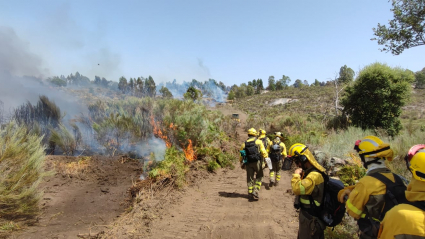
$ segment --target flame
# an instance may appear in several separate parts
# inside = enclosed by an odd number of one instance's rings
[[[159,124],[156,123],[154,119],[153,115],[151,115],[151,123],[153,127],[153,132],[155,136],[160,138],[164,140],[167,148],[170,148],[172,145],[168,138],[160,129]]]
[[[189,143],[187,148],[185,149],[183,149],[185,156],[188,161],[192,161],[196,160],[196,156],[194,150],[193,151],[192,141],[189,139],[188,141]]]

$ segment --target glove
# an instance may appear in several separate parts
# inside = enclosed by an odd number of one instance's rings
[[[351,193],[355,186],[354,185],[352,186],[346,187],[338,192],[338,201],[341,203],[345,203],[350,193]]]

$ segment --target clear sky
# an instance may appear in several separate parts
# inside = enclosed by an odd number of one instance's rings
[[[311,83],[316,79],[325,81],[335,77],[341,66],[346,65],[357,72],[364,66],[377,61],[417,71],[425,67],[425,46],[408,49],[399,56],[379,51],[380,45],[370,39],[374,37],[372,29],[379,23],[385,24],[392,18],[391,5],[387,0],[275,0],[158,0],[116,1],[74,0],[70,1],[52,0],[0,0],[0,32],[0,37],[16,35],[11,41],[19,42],[27,53],[13,52],[8,54],[21,55],[29,54],[38,61],[37,66],[42,76],[65,75],[78,71],[93,80],[95,75],[117,81],[120,76],[134,77],[151,75],[156,82],[176,80],[180,82],[195,79],[202,81],[212,78],[223,82],[227,85],[237,84],[260,78],[266,81],[271,74],[278,80],[283,75],[289,76],[293,82],[297,79],[306,80]],[[0,55],[6,51],[6,44],[1,44]],[[15,74],[31,74],[22,69]]]

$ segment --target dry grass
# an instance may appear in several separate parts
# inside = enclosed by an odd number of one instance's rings
[[[70,177],[80,178],[84,178],[86,175],[87,170],[90,168],[91,162],[91,157],[85,156],[84,157],[80,157],[78,161],[74,162],[67,162],[55,161],[53,164],[54,170],[58,173],[65,176]]]

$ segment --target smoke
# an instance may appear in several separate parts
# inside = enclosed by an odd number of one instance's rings
[[[210,79],[202,83],[197,81],[188,82],[184,82],[180,84],[174,79],[173,82],[166,82],[165,84],[161,82],[157,87],[157,94],[160,94],[159,91],[163,85],[172,93],[174,98],[181,99],[186,92],[189,87],[192,86],[198,89],[202,92],[204,98],[211,98],[217,102],[225,102],[227,96],[224,90],[218,86],[216,80]]]
[[[16,76],[22,76],[27,75],[39,77],[44,76],[50,72],[42,66],[42,61],[40,57],[32,53],[29,48],[29,43],[24,41],[18,37],[16,33],[12,28],[0,26],[0,73],[4,74],[8,74]],[[4,86],[2,81],[1,87]]]
[[[56,90],[44,84],[41,78],[50,72],[43,66],[43,62],[39,56],[31,52],[29,45],[18,36],[13,29],[5,27],[0,27],[0,57],[0,99],[4,104],[3,109],[11,113],[13,109],[27,102],[28,101],[34,103],[38,101],[40,95],[44,95],[55,102],[60,107],[62,112],[66,112],[66,119],[83,112],[87,112],[87,107],[78,102],[78,99],[60,90]]]

